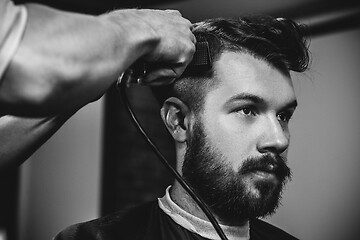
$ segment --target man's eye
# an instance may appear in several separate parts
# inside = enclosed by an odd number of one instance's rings
[[[287,124],[290,120],[292,116],[292,113],[288,112],[284,112],[277,115],[279,116],[277,117],[279,121],[286,122]]]
[[[255,114],[255,112],[253,108],[249,107],[244,107],[240,109],[237,111],[247,116],[254,116]]]

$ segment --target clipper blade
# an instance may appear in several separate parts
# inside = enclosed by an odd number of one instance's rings
[[[201,42],[197,42],[196,45],[196,50],[193,56],[193,58],[189,65],[188,64],[188,68],[196,69],[196,68],[200,67],[203,69],[210,69],[212,64],[210,53],[209,44],[207,41],[203,41]]]

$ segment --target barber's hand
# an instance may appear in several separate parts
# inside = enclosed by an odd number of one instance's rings
[[[130,39],[127,40],[133,42],[142,41],[143,44],[138,45],[133,49],[128,51],[141,51],[140,57],[137,62],[144,62],[147,67],[147,74],[142,80],[141,84],[152,85],[157,85],[170,83],[180,76],[192,59],[195,49],[196,38],[191,31],[192,25],[190,21],[182,17],[178,11],[174,10],[159,10],[137,9],[128,9],[124,10],[117,10],[106,15],[123,27],[127,32]]]
[[[192,59],[195,49],[196,38],[191,31],[192,24],[186,19],[181,16],[180,12],[172,10],[167,10],[165,11],[156,11],[157,18],[151,18],[149,23],[155,32],[159,37],[159,41],[155,48],[151,49],[151,51],[142,58],[147,62],[150,62],[147,65],[147,73],[145,78],[142,83],[147,84],[156,85],[170,83],[181,76],[186,67]]]

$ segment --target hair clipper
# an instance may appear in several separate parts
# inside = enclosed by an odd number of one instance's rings
[[[195,44],[196,49],[191,62],[190,62],[185,71],[203,71],[210,70],[212,66],[212,61],[210,53],[209,44],[207,41],[200,41]],[[127,86],[133,83],[140,84],[145,77],[147,73],[148,65],[146,62],[139,60],[132,65],[124,72],[119,76],[118,81],[118,85],[125,80]]]

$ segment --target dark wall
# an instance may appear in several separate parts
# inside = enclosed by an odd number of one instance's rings
[[[16,239],[16,235],[17,211],[19,179],[19,173],[18,169],[8,169],[5,171],[0,172],[0,229],[5,230],[7,235],[7,239],[11,240]]]

